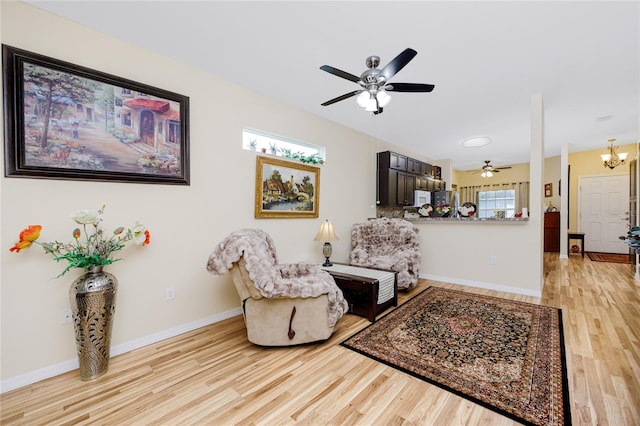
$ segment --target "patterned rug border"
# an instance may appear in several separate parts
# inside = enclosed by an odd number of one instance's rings
[[[628,259],[628,255],[622,254],[618,254],[595,252],[585,252],[591,261],[598,262],[612,263],[623,264],[632,264],[632,262]],[[613,257],[614,259],[605,259],[605,257]],[[614,260],[616,258],[620,258],[620,260]]]
[[[347,342],[351,339],[364,332],[378,323],[385,320],[386,317],[401,309],[410,302],[430,289],[440,289],[455,292],[476,295],[494,299],[512,301],[510,300],[492,296],[452,289],[446,289],[438,287],[429,286],[406,301],[401,305],[385,314],[374,322],[370,324],[343,340],[340,345],[346,348],[390,367],[408,374],[481,406],[520,423],[525,425],[536,426],[535,424],[523,419],[481,400],[457,390],[435,380],[423,376],[417,373],[377,357],[357,348],[348,346]],[[519,301],[512,302],[535,306],[542,306],[556,310],[558,314],[561,362],[562,378],[563,405],[565,426],[571,426],[571,419],[570,404],[566,358],[563,318],[561,309],[545,305]]]

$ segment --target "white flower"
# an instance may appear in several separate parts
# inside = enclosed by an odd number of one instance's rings
[[[87,225],[89,224],[94,225],[98,225],[99,221],[100,221],[98,212],[93,210],[80,210],[72,213],[72,219],[77,223],[83,225]]]
[[[146,232],[146,227],[138,222],[136,222],[136,223],[131,230],[132,234],[132,237],[134,241],[137,245],[140,245],[144,243],[146,239],[145,230]]]

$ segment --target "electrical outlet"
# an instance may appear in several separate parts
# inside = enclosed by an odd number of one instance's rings
[[[490,264],[493,265],[497,265],[497,257],[495,256],[490,256]]]
[[[71,309],[65,309],[61,311],[60,316],[60,324],[64,324],[71,323],[73,320]]]
[[[166,291],[166,300],[171,300],[175,299],[175,292],[174,288],[167,288]]]

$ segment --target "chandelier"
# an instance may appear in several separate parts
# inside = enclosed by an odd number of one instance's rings
[[[617,152],[618,146],[613,145],[616,139],[612,139],[607,140],[610,143],[609,148],[609,153],[601,155],[604,166],[613,169],[618,166],[625,164],[627,156],[627,152],[618,154]]]

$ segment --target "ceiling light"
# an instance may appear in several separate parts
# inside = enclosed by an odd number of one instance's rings
[[[356,98],[358,105],[366,110],[366,111],[373,112],[377,111],[381,108],[385,107],[391,100],[391,96],[383,90],[376,92],[371,92],[365,90]]]
[[[612,139],[607,140],[610,143],[609,148],[609,153],[601,155],[602,160],[604,166],[613,169],[619,165],[624,165],[628,154],[626,152],[618,154],[617,151],[618,147],[613,145],[616,139]]]
[[[493,173],[491,171],[487,170],[488,171],[484,171],[481,173],[481,177],[486,178],[492,177],[493,175]]]
[[[480,137],[475,137],[469,138],[463,141],[462,144],[464,147],[471,148],[485,146],[491,143],[491,138],[487,136],[482,136]]]

